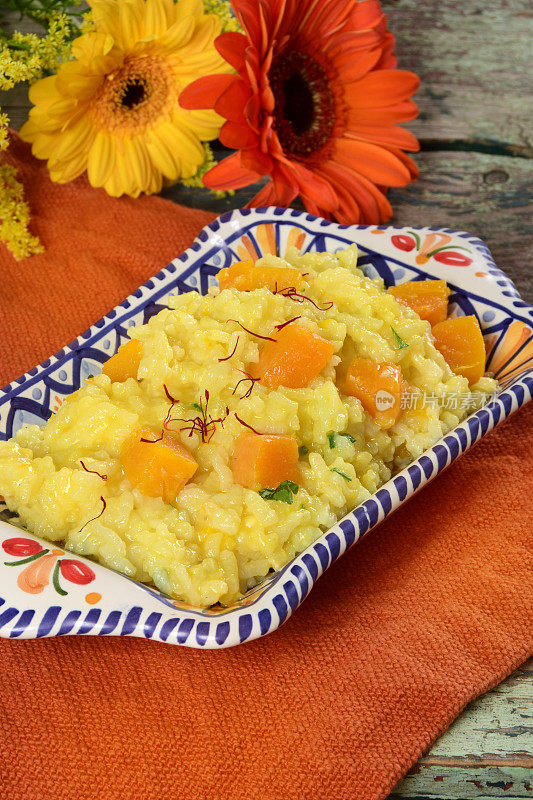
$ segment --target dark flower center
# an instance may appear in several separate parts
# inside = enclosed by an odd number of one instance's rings
[[[274,61],[269,73],[270,84],[275,98],[274,125],[283,150],[295,157],[305,158],[309,156],[329,141],[335,124],[335,103],[326,71],[311,57],[296,50],[282,55]]]
[[[146,85],[144,81],[138,78],[131,78],[125,86],[121,99],[121,105],[130,110],[141,104],[146,99],[148,94]]]

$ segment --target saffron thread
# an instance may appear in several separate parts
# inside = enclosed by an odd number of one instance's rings
[[[271,337],[265,336],[257,333],[245,327],[242,323],[237,320],[233,319],[229,319],[227,322],[232,321],[239,325],[243,330],[256,337],[268,341],[272,341],[274,342],[278,340]]]
[[[84,463],[80,458],[80,463],[82,467],[86,472],[97,475],[99,477],[104,480],[107,480],[107,474],[100,474],[98,471],[94,470],[88,469]]]
[[[232,392],[234,396],[238,388],[241,383],[251,381],[250,386],[242,396],[240,396],[240,399],[244,399],[250,397],[254,386],[256,382],[260,381],[260,378],[254,378],[248,373],[242,370],[238,370],[246,376],[239,380]]]
[[[179,431],[187,431],[190,439],[195,432],[200,436],[202,443],[210,442],[216,430],[216,425],[220,423],[223,428],[224,423],[230,412],[227,406],[224,415],[218,418],[214,418],[208,415],[209,391],[206,389],[204,393],[205,401],[205,406],[203,397],[200,402],[200,415],[190,419],[182,418],[170,418],[168,423],[181,421],[189,424],[179,428]]]
[[[253,432],[258,435],[264,435],[264,434],[258,431],[250,425],[242,420],[235,412],[235,418],[245,427],[249,429]]]
[[[219,362],[223,362],[231,359],[235,353],[240,339],[239,335],[237,335],[237,338],[231,354],[223,358],[219,358],[218,360]]]
[[[281,324],[275,326],[276,331],[281,331],[282,329],[301,317],[301,315],[298,315],[287,321]]]
[[[100,496],[100,499],[103,505],[101,512],[95,517],[89,520],[80,528],[80,533],[89,523],[98,519],[102,516],[106,509],[107,505],[106,501],[103,496]]]
[[[309,297],[297,291],[296,287],[288,287],[279,291],[275,291],[274,293],[287,297],[295,302],[302,303],[307,300],[309,302],[316,308],[321,311],[326,311],[332,308],[334,304],[331,302],[327,304],[322,308]]]

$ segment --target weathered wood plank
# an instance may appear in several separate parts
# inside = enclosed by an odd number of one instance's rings
[[[530,59],[533,30],[533,8],[530,0],[501,0],[489,3],[484,0],[381,0],[388,17],[389,26],[397,38],[397,51],[401,68],[414,70],[423,81],[417,97],[421,116],[409,126],[419,138],[433,142],[456,141],[493,145],[496,152],[503,149],[525,155],[533,155],[533,142],[531,138],[531,104],[526,101],[531,95]]]
[[[533,661],[529,661],[499,686],[469,705],[449,729],[445,732],[405,779],[398,784],[389,800],[420,800],[427,798],[446,800],[453,798],[484,800],[490,798],[524,798],[533,796]]]

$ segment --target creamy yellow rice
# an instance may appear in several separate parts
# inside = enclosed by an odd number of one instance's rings
[[[206,297],[193,292],[169,298],[169,307],[129,334],[144,343],[137,379],[113,383],[103,374],[88,380],[43,427],[32,425],[22,428],[11,441],[0,443],[0,493],[27,530],[138,580],[153,584],[165,594],[197,606],[232,602],[272,570],[278,570],[350,510],[371,496],[393,473],[417,457],[477,406],[482,393],[491,395],[497,383],[486,377],[470,388],[465,378],[454,375],[432,343],[429,324],[387,294],[380,279],[368,280],[357,267],[357,248],[352,246],[342,252],[298,254],[293,248],[282,259],[268,255],[257,263],[267,266],[297,266],[306,276],[301,291],[319,306],[334,305],[325,311],[264,289],[247,292],[212,289]],[[160,430],[170,407],[163,384],[178,402],[172,416],[192,418],[206,388],[210,394],[209,411],[214,418],[222,416],[227,405],[231,413],[207,443],[182,431],[179,439],[191,450],[200,468],[171,505],[139,493],[122,473],[119,457],[124,440],[142,424]],[[232,392],[244,369],[257,360],[262,341],[244,331],[233,319],[263,336],[298,314],[298,322],[333,343],[336,352],[326,367],[308,388],[270,390],[257,383],[248,399]],[[230,460],[237,439],[246,432],[234,414],[259,431],[294,436],[307,453],[300,458],[301,484],[292,504],[265,498],[233,482]],[[356,398],[342,394],[335,381],[354,355],[399,364],[406,382],[433,399],[422,408],[406,410],[391,429],[380,430]],[[458,409],[446,408],[445,397],[457,392],[462,399]],[[87,468],[107,475],[107,481],[82,469],[81,459]],[[393,330],[410,346],[399,349]],[[230,354],[239,336],[233,358],[219,361]],[[345,432],[354,438],[330,435]],[[100,517],[103,496],[107,504]]]

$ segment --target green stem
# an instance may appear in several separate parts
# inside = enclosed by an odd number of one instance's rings
[[[39,558],[48,553],[49,553],[49,549],[45,549],[37,553],[24,559],[13,562],[4,562],[4,566],[18,566],[26,564],[31,562]]]
[[[431,258],[436,254],[442,251],[449,250],[463,250],[467,252],[472,252],[468,248],[454,245],[447,245],[436,249],[427,254],[427,258]]]
[[[68,593],[60,587],[59,579],[60,561],[58,560],[55,565],[52,578],[53,585],[57,593],[65,597]]]
[[[16,42],[12,39],[7,39],[9,40],[5,40],[5,44],[11,49],[15,50],[30,51],[32,47],[28,43],[24,43]]]
[[[418,250],[419,250],[421,245],[420,241],[420,237],[418,235],[415,231],[407,231],[415,238],[417,249]]]

